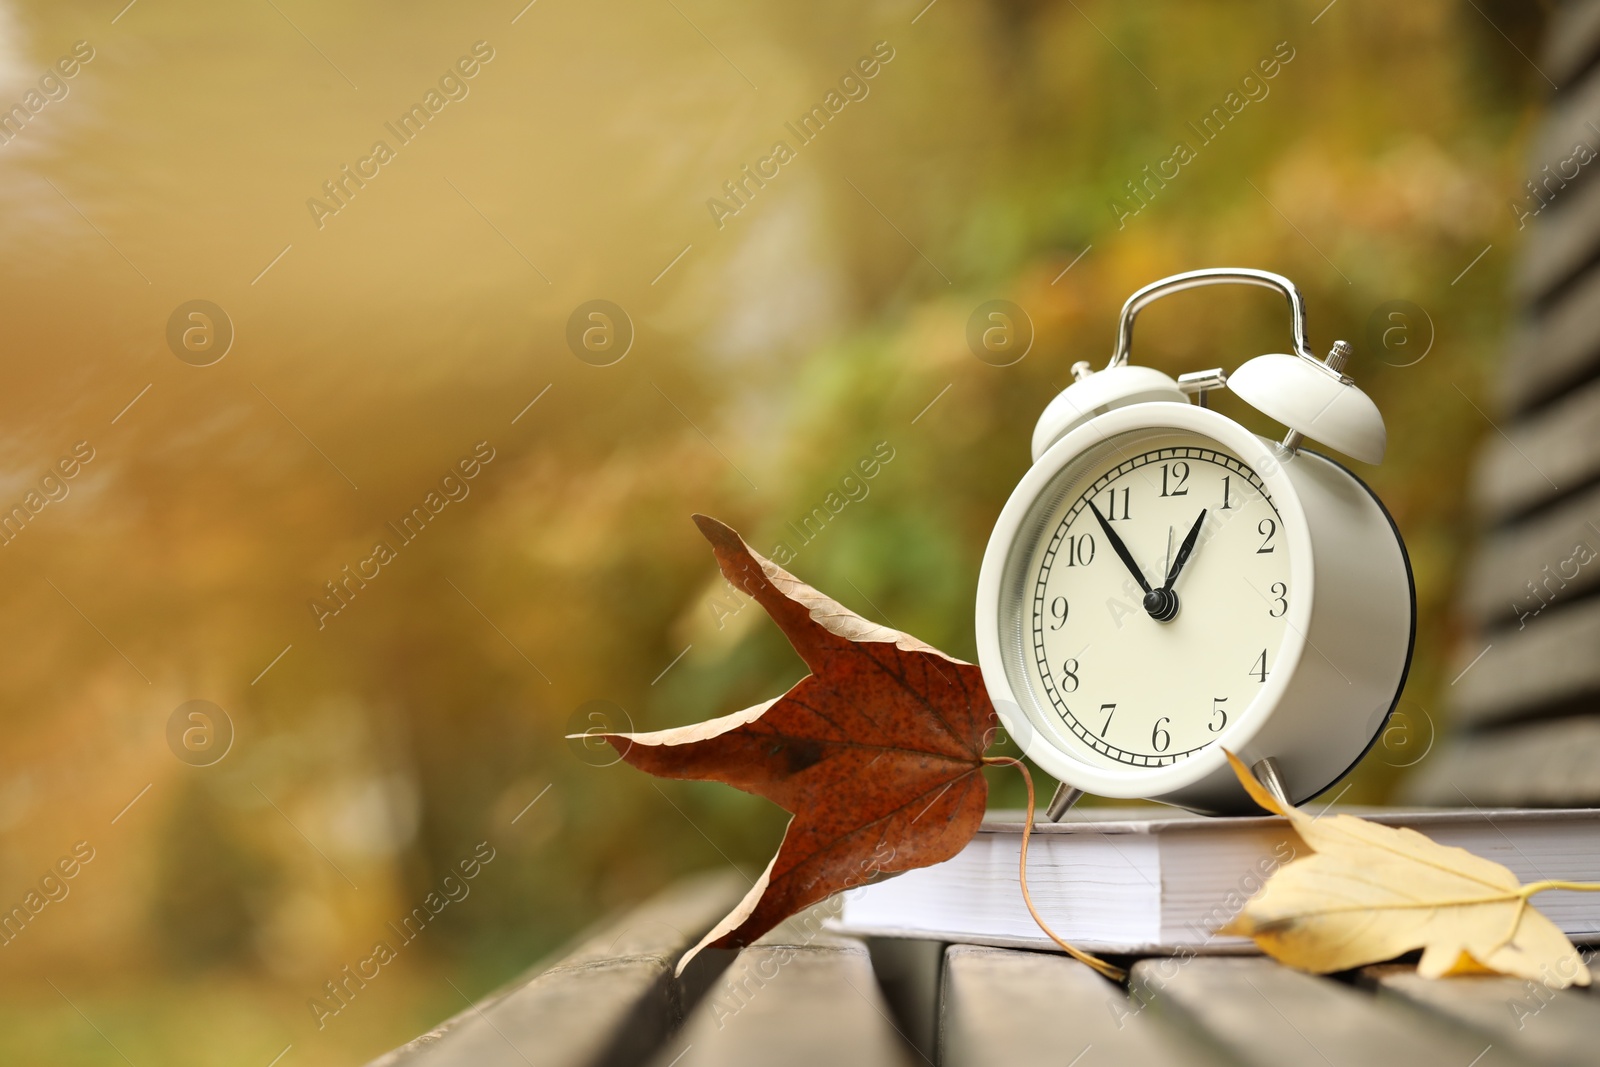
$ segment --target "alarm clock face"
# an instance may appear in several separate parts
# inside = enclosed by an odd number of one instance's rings
[[[1018,530],[1000,613],[1003,643],[1011,648],[1013,687],[1037,727],[1077,761],[1108,768],[1157,768],[1179,764],[1217,743],[1261,695],[1279,691],[1272,683],[1295,618],[1296,589],[1291,581],[1290,538],[1263,478],[1238,453],[1206,435],[1174,429],[1144,429],[1108,437],[1072,459],[1043,487]]]

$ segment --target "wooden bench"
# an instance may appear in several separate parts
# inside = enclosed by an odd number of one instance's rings
[[[1557,171],[1580,143],[1600,153],[1600,1],[1570,0],[1552,14],[1539,67],[1561,88],[1555,93],[1525,169],[1548,203],[1528,221],[1514,284],[1518,318],[1489,413],[1494,424],[1478,457],[1472,492],[1480,535],[1459,598],[1468,633],[1459,646],[1447,689],[1449,739],[1408,781],[1405,801],[1439,805],[1600,805],[1600,177],[1600,162],[1590,162],[1564,178]]]
[[[1410,965],[1386,965],[1331,978],[1313,978],[1258,957],[1173,957],[1134,961],[1127,986],[1115,984],[1061,954],[915,941],[859,941],[826,931],[827,905],[794,919],[743,951],[707,954],[677,982],[670,977],[676,960],[742,893],[747,883],[731,875],[682,882],[581,943],[574,951],[469,1008],[430,1033],[374,1062],[372,1067],[586,1067],[638,1064],[650,1067],[842,1067],[855,1064],[1025,1067],[1122,1064],[1325,1064],[1481,1067],[1516,1064],[1592,1064],[1600,1060],[1600,995],[1581,990],[1553,991],[1511,978],[1418,979]]]

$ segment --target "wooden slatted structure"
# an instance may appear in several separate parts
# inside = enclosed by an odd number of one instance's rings
[[[429,1032],[373,1062],[371,1067],[524,1067],[561,1064],[616,1065],[642,1063],[682,1021],[684,1003],[705,987],[705,972],[686,971],[683,981],[671,977],[677,960],[739,900],[749,884],[731,873],[683,881],[591,936],[559,960],[470,1005]]]
[[[1578,990],[1556,992],[1512,978],[1418,979],[1410,966],[1369,967],[1351,980],[1310,977],[1261,958],[1199,957],[1138,960],[1127,985],[1113,984],[1065,955],[921,941],[871,945],[829,933],[820,922],[827,908],[791,921],[742,952],[714,954],[678,982],[671,977],[675,959],[735,900],[746,883],[731,877],[685,882],[585,942],[565,958],[462,1011],[451,1022],[374,1062],[372,1067],[656,1067],[916,1065],[1030,1067],[1108,1064],[1215,1065],[1337,1064],[1466,1067],[1593,1064],[1600,1055],[1600,995]]]
[[[1472,632],[1459,648],[1447,699],[1451,740],[1419,767],[1404,799],[1441,805],[1600,805],[1600,157],[1600,1],[1574,0],[1554,13],[1540,66],[1560,88],[1534,144],[1528,171],[1538,192],[1526,201],[1540,210],[1526,218],[1525,247],[1514,281],[1519,317],[1497,388],[1496,430],[1487,439],[1475,468],[1473,496],[1482,535],[1465,579],[1460,602]]]

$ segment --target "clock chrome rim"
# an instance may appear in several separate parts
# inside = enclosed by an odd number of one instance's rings
[[[1151,402],[1108,411],[1069,432],[1044,452],[1016,486],[996,522],[982,562],[976,607],[978,657],[985,683],[1004,727],[1035,763],[1062,782],[1094,794],[1119,799],[1157,797],[1179,791],[1210,776],[1225,762],[1224,747],[1237,751],[1248,746],[1279,705],[1306,651],[1306,634],[1315,599],[1310,536],[1298,493],[1283,468],[1280,447],[1214,411],[1177,402]],[[1290,581],[1299,592],[1290,608],[1271,679],[1246,710],[1209,744],[1183,760],[1166,766],[1113,768],[1089,764],[1053,742],[1041,721],[1045,713],[1043,696],[1030,690],[1008,659],[1006,604],[1016,561],[1028,559],[1038,541],[1018,542],[1030,524],[1036,527],[1041,498],[1062,473],[1113,438],[1143,431],[1173,431],[1201,436],[1234,453],[1260,477],[1282,521],[1289,544]]]

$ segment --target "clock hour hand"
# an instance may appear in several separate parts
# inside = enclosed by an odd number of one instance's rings
[[[1110,543],[1113,549],[1146,595],[1151,594],[1151,587],[1132,557],[1125,544],[1091,500],[1089,506]]]
[[[1173,585],[1192,551],[1207,512],[1203,509],[1188,533],[1171,565],[1164,584],[1160,587],[1152,590],[1147,588],[1142,605],[1153,620],[1164,623],[1172,621],[1178,613],[1180,606],[1179,597],[1173,589]]]
[[[1170,591],[1187,560],[1191,554],[1207,513],[1203,508],[1181,545],[1166,577],[1164,589]]]

